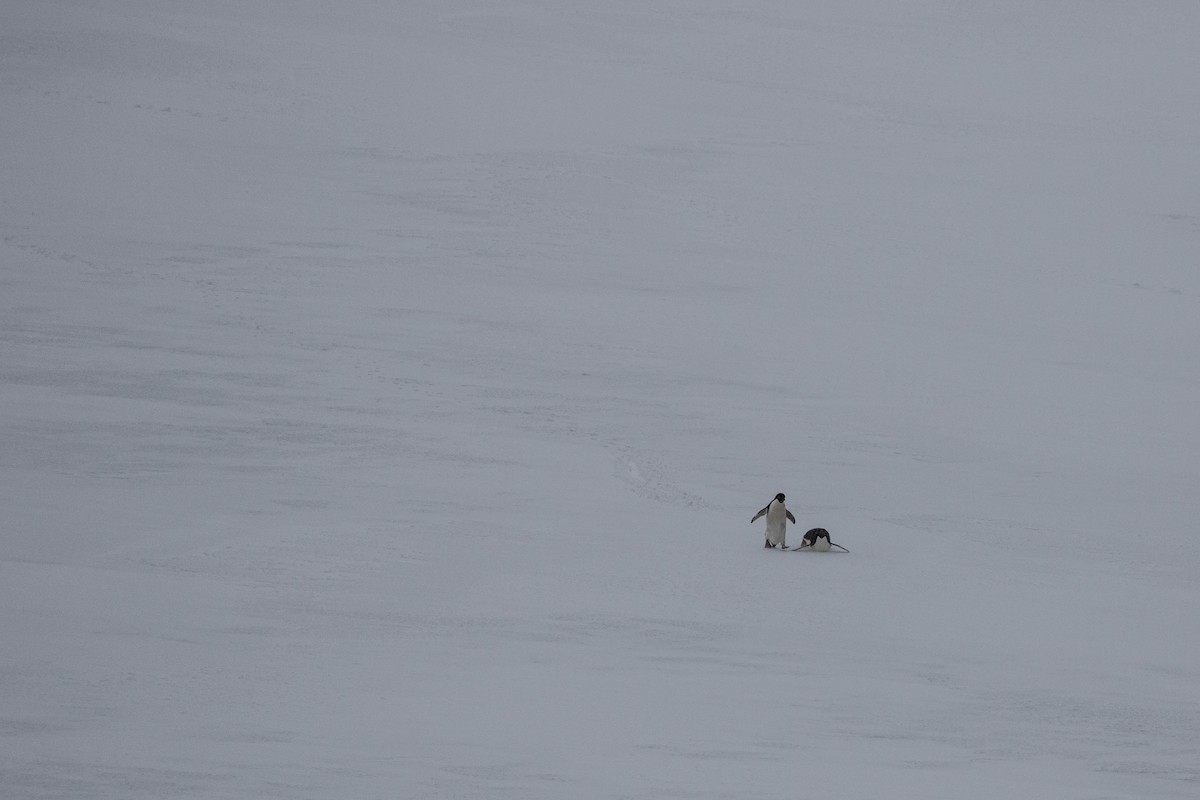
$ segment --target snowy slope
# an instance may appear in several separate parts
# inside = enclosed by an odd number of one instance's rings
[[[781,3],[185,2],[6,2],[0,6],[0,789],[4,798],[644,798],[1194,798],[1200,790],[1200,417],[1200,56],[1194,3]],[[826,526],[850,555],[766,551],[749,517],[783,490],[800,528]]]

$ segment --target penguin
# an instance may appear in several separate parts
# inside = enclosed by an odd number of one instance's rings
[[[850,552],[840,545],[831,542],[828,531],[823,528],[813,528],[806,532],[801,545],[795,550],[807,549],[811,549],[818,552],[826,552],[830,551],[831,547],[836,547],[845,552]]]
[[[787,549],[786,542],[786,529],[787,521],[796,522],[795,518],[785,505],[785,497],[784,493],[778,493],[772,501],[751,519],[751,524],[762,516],[766,516],[766,529],[765,548],[774,548],[778,546],[782,549]]]

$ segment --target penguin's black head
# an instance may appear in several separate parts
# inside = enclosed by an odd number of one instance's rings
[[[803,538],[807,542],[811,544],[820,539],[829,540],[829,534],[827,530],[822,528],[814,528],[807,531]]]
[[[784,493],[779,493],[775,496],[775,500],[781,503],[785,502],[785,497]]]

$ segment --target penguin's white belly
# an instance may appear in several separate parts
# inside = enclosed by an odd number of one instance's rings
[[[812,550],[820,552],[828,552],[831,548],[829,540],[824,538],[817,538],[813,543],[811,547]]]
[[[774,546],[780,546],[785,544],[786,534],[786,512],[782,509],[777,507],[769,510],[766,522],[766,537],[768,542]]]

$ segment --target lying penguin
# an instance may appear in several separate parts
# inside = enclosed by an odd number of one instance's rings
[[[828,531],[823,528],[814,528],[807,531],[804,535],[801,544],[793,550],[798,551],[805,549],[809,549],[819,552],[828,552],[833,546],[845,552],[849,552],[847,549],[840,545],[831,541]]]

